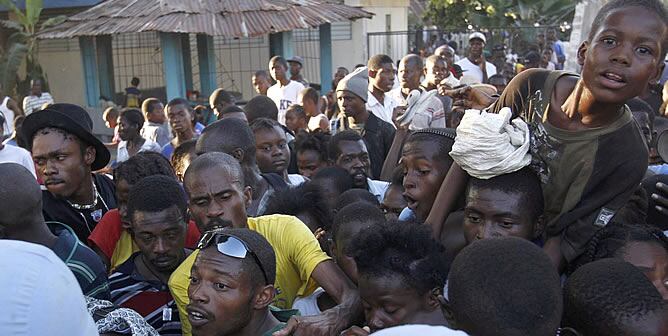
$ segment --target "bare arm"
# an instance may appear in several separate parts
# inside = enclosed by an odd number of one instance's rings
[[[425,222],[432,228],[432,234],[436,239],[440,239],[443,224],[449,215],[454,209],[457,199],[464,193],[468,180],[469,176],[457,163],[453,163],[450,168],[438,192],[431,210]]]
[[[392,143],[383,165],[380,177],[380,180],[385,181],[390,181],[392,177],[393,169],[397,166],[401,153],[401,149],[404,142],[408,134],[408,130],[404,129],[398,128],[396,132]]]
[[[10,98],[7,104],[8,108],[14,112],[15,119],[18,116],[23,116],[24,114],[23,110],[19,107],[16,101]]]
[[[274,333],[274,336],[300,335],[317,336],[321,336],[338,335],[338,333],[347,328],[356,321],[362,319],[363,312],[358,292],[352,283],[338,266],[331,259],[318,264],[311,275],[339,305],[325,311],[320,315],[304,317],[292,317],[284,329]]]

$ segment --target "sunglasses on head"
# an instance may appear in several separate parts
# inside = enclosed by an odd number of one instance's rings
[[[217,249],[221,254],[238,259],[245,259],[248,254],[252,256],[262,272],[266,284],[268,285],[269,283],[267,274],[262,264],[257,256],[248,246],[244,241],[232,235],[226,233],[219,229],[217,230],[208,231],[204,233],[197,246],[197,248],[201,250],[210,246],[216,244]]]

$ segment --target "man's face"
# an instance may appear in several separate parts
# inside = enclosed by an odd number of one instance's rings
[[[392,88],[394,84],[395,71],[393,66],[390,62],[382,65],[379,69],[375,70],[369,70],[369,80],[372,86],[384,92],[389,92]]]
[[[590,90],[597,102],[615,104],[620,104],[643,93],[650,81],[658,80],[661,73],[663,61],[660,56],[666,30],[665,24],[659,20],[656,14],[640,7],[629,7],[622,10],[613,10],[606,17],[591,41],[583,43],[578,50],[578,63],[583,66],[582,77],[586,87]]]
[[[194,119],[192,112],[186,106],[180,104],[167,107],[167,114],[171,128],[177,133],[182,133],[193,127],[192,123]]]
[[[366,110],[366,104],[363,99],[351,92],[346,90],[336,92],[337,98],[337,102],[341,111],[348,117],[356,118]]]
[[[420,324],[429,322],[422,320],[424,316],[434,311],[439,306],[433,307],[429,304],[429,294],[421,295],[411,288],[406,286],[405,279],[397,275],[374,276],[372,275],[361,275],[359,278],[358,287],[364,310],[367,326],[369,326],[372,333],[376,331],[395,326],[409,324]]]
[[[166,121],[166,118],[164,110],[164,106],[162,103],[158,102],[159,103],[154,103],[152,106],[152,110],[149,114],[149,121],[157,123],[162,124]]]
[[[299,75],[300,72],[302,67],[299,63],[295,62],[288,62],[289,66],[289,69],[291,76],[295,76]]]
[[[250,323],[254,306],[254,292],[250,275],[243,268],[243,260],[227,256],[217,251],[216,247],[209,247],[200,251],[191,270],[190,284],[188,288],[189,303],[186,308],[188,315],[188,319],[192,326],[192,335],[197,336],[219,336],[236,335]]]
[[[68,136],[53,131],[46,134],[36,134],[33,139],[32,154],[38,176],[43,182],[48,191],[58,198],[67,199],[81,189],[84,183],[91,183],[90,166],[93,162],[95,158],[95,149],[91,147],[86,148],[83,153],[79,144],[75,137],[70,135]]]
[[[438,85],[441,81],[449,76],[449,72],[443,59],[439,59],[433,62],[428,61],[425,68],[425,79],[428,83],[432,85]]]
[[[421,141],[423,142],[410,142],[406,144],[400,161],[404,171],[404,176],[403,185],[405,190],[403,194],[409,208],[414,211],[418,219],[425,220],[429,213],[435,200],[436,195],[450,167],[445,161],[448,160],[439,157],[438,146],[432,142]]]
[[[399,73],[398,77],[399,77],[401,87],[409,89],[416,89],[420,86],[421,69],[419,68],[413,63],[405,64],[408,62],[400,62],[398,71]]]
[[[630,242],[623,247],[622,258],[626,261],[632,264],[641,270],[657,289],[662,296],[664,300],[668,300],[668,252],[665,247],[658,243],[654,242]]]
[[[338,145],[340,153],[336,160],[335,164],[339,167],[347,170],[353,179],[353,185],[357,188],[362,188],[366,189],[367,185],[367,176],[369,175],[370,161],[367,148],[363,140],[357,141],[340,141]]]
[[[254,132],[256,143],[256,159],[258,167],[262,173],[276,173],[282,176],[286,170],[290,162],[290,151],[288,147],[285,132],[280,126],[276,126],[271,129],[260,129]]]
[[[511,193],[490,189],[482,189],[473,187],[468,190],[464,215],[464,222],[463,227],[466,240],[469,244],[478,239],[500,238],[507,237],[516,237],[528,240],[534,239],[534,229],[537,220],[532,217],[527,209],[525,198],[519,193],[509,192]]]
[[[264,76],[253,76],[252,79],[252,83],[255,90],[257,94],[266,95],[268,88],[272,86],[271,85],[270,81]]]
[[[327,162],[322,160],[321,159],[320,155],[317,151],[308,149],[310,150],[304,150],[297,152],[297,163],[298,169],[300,174],[310,179],[318,170],[327,166]]]
[[[447,62],[447,65],[451,65],[454,64],[454,55],[450,50],[449,48],[443,47],[439,47],[434,53],[443,59]]]
[[[130,232],[135,243],[143,255],[144,260],[148,261],[152,268],[160,272],[166,273],[170,273],[178,267],[185,257],[184,246],[185,248],[186,227],[186,223],[181,213],[175,204],[172,206],[159,212],[139,211],[135,211],[131,217],[131,228]]]
[[[391,185],[387,190],[384,196],[383,201],[381,204],[381,209],[384,213],[387,220],[397,220],[402,210],[406,207],[407,203],[403,196],[403,189],[400,187],[395,185]]]
[[[481,57],[484,47],[485,43],[481,40],[476,38],[469,41],[469,52],[470,56],[474,59],[477,59]]]
[[[270,74],[275,81],[280,81],[286,79],[286,75],[285,73],[287,70],[285,66],[284,66],[279,62],[271,62],[269,65]]]
[[[246,208],[249,204],[251,197],[250,187],[244,187],[239,180],[230,175],[227,170],[221,167],[202,168],[188,175],[184,182],[189,199],[189,208],[193,219],[201,232],[205,232],[215,227],[223,227],[230,226],[238,228],[247,228],[247,222]]]

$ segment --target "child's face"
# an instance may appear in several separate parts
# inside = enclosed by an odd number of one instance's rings
[[[641,270],[654,285],[662,296],[664,300],[668,300],[668,252],[666,248],[657,243],[649,242],[631,242],[624,246],[622,258],[626,261],[632,264]]]
[[[288,110],[286,114],[286,125],[291,131],[296,132],[300,129],[305,129],[306,122],[307,121],[302,118],[299,117],[297,113],[292,110]]]
[[[261,129],[255,132],[256,146],[256,158],[259,169],[263,173],[276,173],[282,176],[289,164],[290,154],[285,133],[279,126],[276,126],[271,129]]]
[[[297,152],[297,164],[299,172],[304,177],[311,178],[318,170],[327,166],[327,162],[321,160],[320,155],[317,151],[313,150],[303,150]]]
[[[434,305],[429,298],[430,294],[421,295],[414,289],[407,286],[405,281],[401,276],[395,275],[378,276],[370,275],[360,275],[358,286],[364,309],[366,323],[372,332],[399,325],[428,323],[424,319],[425,316],[431,313],[436,309],[439,309],[438,305]]]
[[[534,228],[536,220],[532,218],[526,208],[523,195],[519,193],[510,193],[498,190],[470,187],[467,193],[463,228],[465,237],[468,244],[478,239],[500,238],[507,237],[516,237],[530,240],[534,238]]]
[[[405,145],[400,162],[404,170],[404,176],[403,185],[405,190],[403,194],[409,208],[414,211],[419,220],[425,220],[431,209],[436,196],[444,178],[448,171],[451,164],[448,158],[439,158],[438,145],[430,141],[416,141],[414,142],[409,142]]]
[[[656,14],[639,7],[625,7],[610,12],[593,36],[592,40],[581,45],[578,54],[578,62],[583,66],[582,77],[586,86],[598,102],[616,104],[620,104],[642,93],[650,81],[656,81],[661,74],[663,63],[660,59],[662,46],[666,32],[666,27]]]
[[[317,105],[312,102],[311,100],[306,98],[300,93],[298,96],[298,100],[299,104],[303,106],[305,113],[306,111],[306,115],[310,117],[315,115],[316,109],[317,109]]]

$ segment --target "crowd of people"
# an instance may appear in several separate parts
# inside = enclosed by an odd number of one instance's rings
[[[434,47],[432,55],[409,54],[397,61],[379,53],[354,69],[336,68],[331,92],[317,92],[304,77],[302,58],[275,56],[251,77],[257,95],[239,107],[231,93],[219,88],[209,96],[209,106],[193,106],[185,97],[163,102],[154,97],[142,97],[138,78],[128,90],[127,108],[108,108],[102,117],[115,136],[108,144],[93,135],[93,122],[87,110],[71,103],[47,101],[37,79],[22,109],[8,97],[0,106],[0,129],[7,139],[0,147],[0,296],[0,335],[347,335],[518,335],[668,335],[668,123],[663,102],[668,100],[668,83],[661,89],[668,39],[668,10],[659,0],[612,0],[601,8],[577,54],[582,73],[563,72],[563,47],[549,29],[538,51],[529,51],[522,66],[507,66],[503,48],[492,49],[493,63],[485,59],[486,34],[472,32],[466,54],[460,61],[449,44]]]

